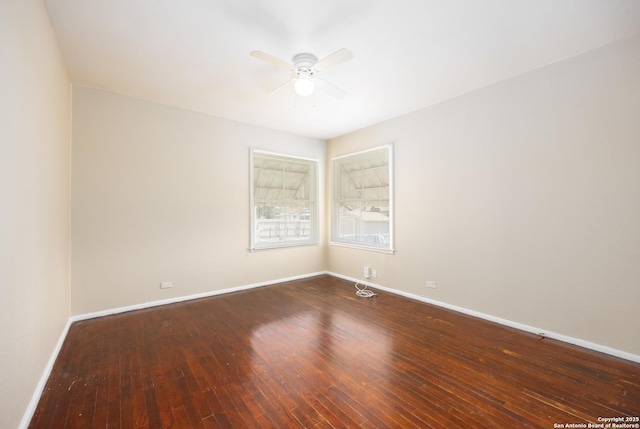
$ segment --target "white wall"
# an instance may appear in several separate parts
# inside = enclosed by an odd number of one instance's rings
[[[76,315],[242,286],[317,272],[325,269],[324,243],[316,246],[249,252],[249,147],[318,159],[323,167],[325,141],[301,137],[86,88],[73,86],[72,204],[72,313]],[[173,289],[159,289],[160,281],[173,281]],[[320,172],[320,195],[324,195],[324,167]],[[324,225],[324,206],[322,206],[320,223]]]
[[[13,428],[18,426],[70,315],[69,268],[69,200],[70,84],[46,11],[40,0],[0,1],[0,291],[0,427]]]
[[[389,255],[331,246],[328,250],[328,270],[358,279],[365,264],[377,269],[378,284],[460,307],[635,354],[640,356],[640,283],[640,36],[604,47],[485,88],[438,105],[328,141],[327,161],[336,156],[395,141],[396,229],[396,255]],[[424,287],[427,280],[439,282],[436,290]]]

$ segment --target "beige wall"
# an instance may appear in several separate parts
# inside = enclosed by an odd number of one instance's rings
[[[328,251],[328,270],[359,279],[364,264],[377,269],[378,284],[435,300],[635,354],[640,356],[640,283],[640,37],[635,37],[543,68],[414,113],[327,142],[327,162],[335,156],[395,141],[396,226],[396,255],[390,255],[331,246]],[[439,282],[435,290],[424,287],[427,280]]]
[[[249,147],[319,159],[323,168],[325,141],[301,137],[86,88],[73,86],[72,208],[72,313],[77,315],[302,275],[325,270],[324,245],[249,252]],[[173,281],[173,289],[159,289],[160,281]],[[324,195],[324,172],[322,167],[320,178],[320,195]]]
[[[0,1],[0,287],[0,428],[16,428],[20,422],[70,315],[69,270],[69,200],[70,84],[44,7],[39,0]]]
[[[42,3],[36,0],[0,2],[0,166],[0,285],[2,296],[0,318],[0,427],[17,427],[70,314],[82,314],[328,270],[358,278],[365,264],[377,269],[379,284],[639,355],[640,293],[640,120],[640,37],[632,38],[486,88],[439,105],[332,140],[326,145],[322,142],[80,87],[74,87],[71,212],[69,208],[70,107],[68,78]],[[396,255],[389,255],[324,245],[248,253],[248,147],[324,159],[395,141],[396,176]],[[174,281],[174,289],[158,289],[162,280]],[[425,289],[425,280],[438,281],[438,290]],[[326,182],[321,171],[321,193]],[[69,258],[69,233],[73,252]]]

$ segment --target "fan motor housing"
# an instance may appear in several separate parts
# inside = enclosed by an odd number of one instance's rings
[[[317,62],[317,57],[312,54],[306,53],[301,53],[293,56],[293,64],[296,69],[311,69]]]

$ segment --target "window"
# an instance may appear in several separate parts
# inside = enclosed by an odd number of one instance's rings
[[[250,158],[251,184],[250,201],[251,211],[251,237],[250,250],[301,245],[318,244],[318,212],[317,203],[318,161],[270,153],[252,149]]]
[[[345,245],[393,253],[393,201],[392,170],[392,144],[377,148],[335,158],[332,161],[333,180],[332,185],[332,244]]]

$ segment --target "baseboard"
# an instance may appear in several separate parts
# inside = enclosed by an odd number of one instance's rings
[[[52,370],[66,337],[72,322],[69,317],[61,333],[54,349],[47,363],[26,410],[18,427],[20,429],[24,429],[28,428],[41,396],[43,392]]]
[[[310,273],[306,274],[251,284],[202,293],[172,298],[110,309],[71,316],[71,322],[85,320],[117,314],[132,311],[154,307],[170,304],[188,301],[195,299],[203,298],[245,290],[281,283],[298,280],[328,274],[325,270],[320,272]]]
[[[102,311],[71,316],[68,320],[61,334],[30,401],[18,429],[26,429],[30,423],[45,386],[48,380],[56,360],[72,323],[79,321],[137,310],[186,301],[255,288],[328,274],[325,270],[320,272],[312,273],[256,283],[214,291],[162,300],[106,310]]]
[[[328,275],[368,286],[391,293],[483,319],[535,334],[541,334],[546,337],[565,342],[627,360],[640,363],[640,356],[569,336],[546,331],[527,325],[438,301],[417,295],[328,271],[322,271],[312,273],[251,284],[214,291],[116,308],[102,311],[71,316],[66,323],[27,408],[18,429],[24,429],[28,427],[62,346],[72,323],[77,321],[84,320],[169,304],[256,288],[275,284],[304,279],[321,275]]]
[[[520,330],[578,346],[634,362],[640,363],[640,356],[627,352],[605,346],[599,344],[553,332],[546,331],[542,329],[523,324],[465,308],[449,304],[428,298],[395,289],[383,286],[370,282],[331,272],[327,272],[326,274],[345,280],[359,283],[374,288],[430,304],[468,315],[476,317]]]

